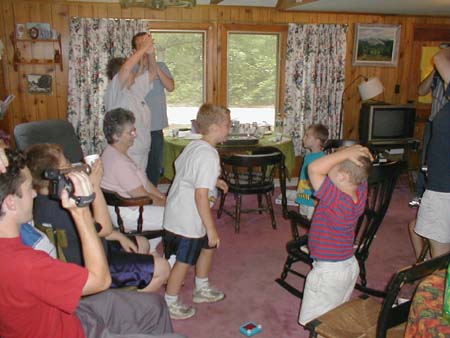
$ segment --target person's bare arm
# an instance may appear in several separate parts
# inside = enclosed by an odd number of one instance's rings
[[[163,71],[162,71],[160,67],[156,64],[157,70],[157,74],[161,82],[165,89],[169,92],[171,92],[175,90],[175,83],[173,79]]]
[[[328,174],[333,167],[339,163],[345,160],[350,160],[354,162],[358,165],[360,165],[358,158],[362,156],[372,159],[372,156],[370,152],[367,148],[360,145],[353,145],[353,146],[339,150],[331,154],[327,155],[315,160],[308,165],[308,174],[310,182],[314,190],[318,190],[322,184]]]
[[[440,75],[444,81],[447,86],[450,82],[450,48],[446,48],[441,50],[434,56],[434,60],[435,66]]]
[[[82,252],[86,268],[88,271],[88,278],[82,290],[82,295],[87,295],[99,292],[108,288],[111,283],[111,277],[104,250],[96,231],[91,213],[88,207],[79,208],[73,199],[69,197],[68,192],[64,189],[61,195],[62,206],[70,212],[76,227],[82,245]],[[93,191],[91,183],[87,175],[80,172],[72,172],[67,175],[74,185],[74,192],[76,196],[89,196]]]
[[[122,233],[115,230],[110,234],[110,235],[106,237],[107,240],[114,241],[118,241],[125,252],[131,252],[136,253],[138,252],[138,248],[135,243]]]
[[[144,36],[142,42],[139,46],[137,50],[129,57],[121,67],[118,74],[120,83],[124,85],[128,82],[131,76],[134,76],[133,71],[134,66],[138,63],[147,52],[153,48],[153,43],[149,36]]]
[[[228,193],[228,186],[226,182],[222,179],[218,178],[216,183],[216,187],[220,188],[224,193]]]
[[[159,206],[164,206],[165,204],[166,199],[165,195],[160,192],[151,182],[148,182],[148,190],[143,187],[142,185],[132,190],[128,191],[127,191],[130,196],[135,197],[139,197],[146,196],[150,197],[153,201],[153,204]]]
[[[9,163],[8,159],[5,153],[4,147],[0,147],[0,173],[5,173]]]
[[[175,88],[175,84],[173,78],[172,78],[161,69],[157,63],[156,58],[154,50],[153,53],[148,53],[147,56],[149,67],[149,74],[151,80],[158,76],[163,86],[167,91],[172,92]]]
[[[95,220],[101,225],[101,229],[98,233],[98,236],[103,237],[109,236],[113,232],[113,227],[111,219],[103,193],[101,189],[100,185],[103,175],[103,167],[101,159],[97,159],[93,165],[91,173],[90,178],[96,197],[92,204],[93,215]]]
[[[195,191],[195,200],[198,211],[204,226],[205,226],[207,234],[209,247],[213,247],[215,246],[219,247],[220,239],[217,232],[216,225],[214,221],[209,203],[208,194],[208,188],[196,188]]]
[[[418,88],[418,95],[421,96],[427,95],[430,92],[433,79],[433,76],[435,72],[435,70],[433,69],[424,80],[421,81]]]

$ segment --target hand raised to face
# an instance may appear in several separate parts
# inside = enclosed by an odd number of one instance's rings
[[[139,36],[136,40],[136,46],[137,50],[142,50],[146,51],[147,54],[153,54],[155,53],[155,49],[153,39],[150,34],[146,34],[146,35]]]

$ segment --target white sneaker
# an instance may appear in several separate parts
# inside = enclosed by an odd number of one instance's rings
[[[196,309],[194,308],[181,303],[179,300],[175,302],[168,305],[169,310],[171,319],[178,319],[182,320],[183,319],[187,319],[195,315],[196,313]]]
[[[225,298],[225,294],[221,291],[214,288],[210,286],[206,286],[198,290],[194,290],[193,297],[193,302],[196,303],[203,303],[207,302],[208,303],[217,302],[222,300]]]

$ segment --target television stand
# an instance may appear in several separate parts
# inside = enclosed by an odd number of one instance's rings
[[[418,166],[413,164],[410,158],[418,155],[411,156],[415,153],[417,154],[419,149],[420,141],[413,139],[408,139],[406,140],[400,140],[392,142],[369,142],[367,146],[374,150],[379,154],[379,158],[383,161],[403,161],[407,164],[408,182],[411,191],[415,191],[415,185],[413,171],[418,171],[420,167],[420,163]]]

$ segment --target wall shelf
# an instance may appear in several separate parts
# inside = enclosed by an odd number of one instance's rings
[[[10,39],[13,45],[14,50],[13,65],[14,70],[17,71],[20,65],[59,65],[61,71],[63,71],[61,38],[61,35],[58,35],[58,39],[37,39],[25,38],[17,39],[15,31],[11,33]],[[53,59],[45,59],[41,58],[39,59],[35,59],[25,58],[21,57],[22,51],[29,47],[26,45],[30,43],[33,45],[40,44],[57,44],[58,49],[54,49],[54,54]]]

